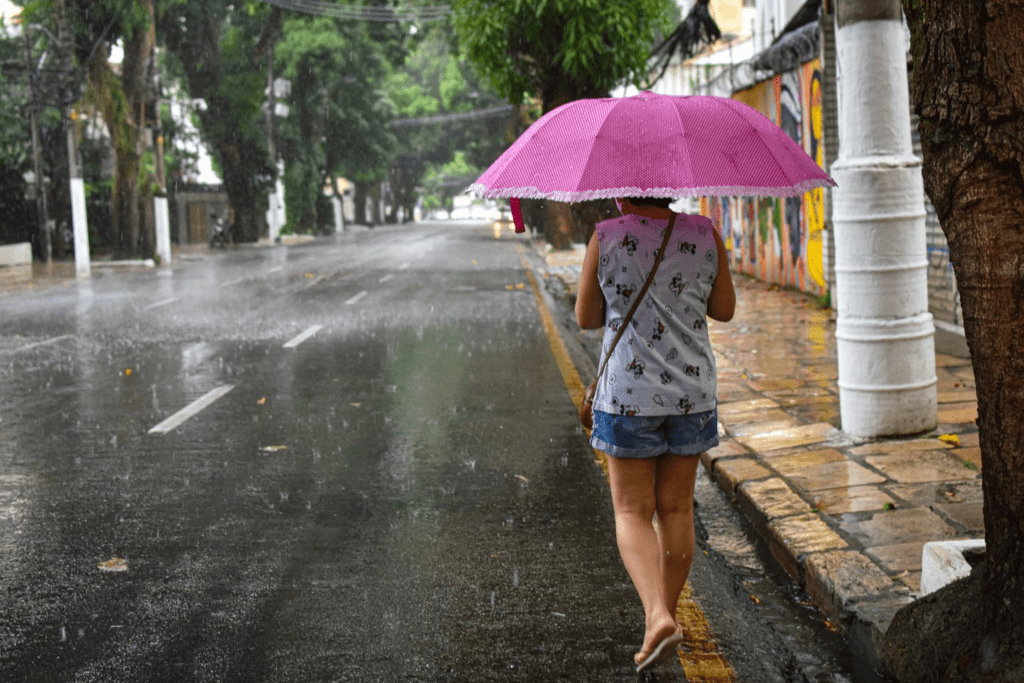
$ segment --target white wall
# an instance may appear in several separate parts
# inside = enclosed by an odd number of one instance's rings
[[[754,40],[754,50],[755,54],[770,46],[775,37],[779,35],[784,27],[803,4],[803,0],[756,0],[757,16],[753,26]]]

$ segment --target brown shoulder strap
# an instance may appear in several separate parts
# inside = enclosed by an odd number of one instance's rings
[[[613,352],[649,287],[664,255],[678,214],[673,214],[665,231],[664,238],[651,270],[645,282],[636,299],[627,314],[623,319],[599,371],[598,378],[602,375]]]

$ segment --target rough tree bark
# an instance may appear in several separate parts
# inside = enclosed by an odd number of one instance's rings
[[[897,615],[887,636],[887,662],[901,681],[1006,683],[1024,681],[1024,498],[1024,310],[1024,39],[1024,3],[1019,0],[904,0],[904,5],[911,30],[914,62],[913,102],[921,120],[925,188],[934,203],[947,239],[963,306],[966,336],[971,351],[978,396],[980,444],[982,450],[986,562],[962,583],[909,606]],[[929,644],[931,657],[918,645]]]

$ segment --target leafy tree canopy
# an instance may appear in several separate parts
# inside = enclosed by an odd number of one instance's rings
[[[243,241],[255,241],[265,226],[264,212],[267,206],[267,193],[276,172],[269,157],[263,105],[268,63],[268,50],[279,29],[281,12],[257,1],[204,0],[175,4],[158,17],[159,35],[178,63],[173,67],[185,75],[184,84],[191,97],[204,99],[206,106],[198,111],[201,136],[207,144],[220,171],[235,214],[234,238]]]
[[[366,24],[323,17],[291,15],[284,21],[281,41],[276,47],[276,71],[291,82],[291,94],[286,98],[290,111],[287,118],[280,120],[281,150],[286,162],[285,183],[289,224],[301,230],[315,228],[317,199],[326,180],[338,174],[357,179],[382,178],[393,155],[394,138],[387,126],[395,107],[386,101],[381,86],[390,70],[388,53],[400,54],[398,50],[389,50],[375,39]]]
[[[559,104],[583,97],[603,96],[625,79],[639,86],[646,73],[651,46],[658,34],[667,32],[676,11],[671,0],[621,0],[614,2],[603,0],[454,0],[453,5],[461,47],[497,92],[514,104],[521,104],[526,97],[540,95],[546,112]]]

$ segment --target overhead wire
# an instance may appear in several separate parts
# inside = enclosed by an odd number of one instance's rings
[[[443,20],[451,14],[451,7],[447,5],[423,6],[409,6],[402,8],[383,6],[348,5],[322,0],[260,0],[263,2],[286,10],[335,18],[376,22],[394,22],[399,21],[422,22]]]
[[[511,113],[514,109],[512,105],[503,105],[495,107],[467,112],[446,114],[416,118],[396,119],[389,124],[393,128],[434,123],[445,123],[453,121],[495,117],[505,115]]]

